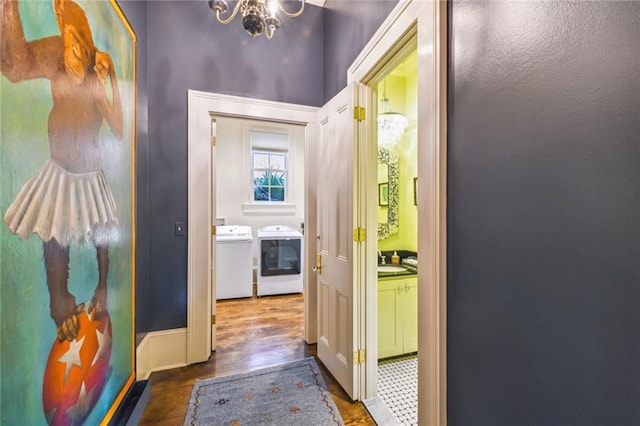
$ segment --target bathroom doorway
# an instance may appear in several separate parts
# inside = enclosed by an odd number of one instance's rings
[[[375,396],[366,399],[365,403],[379,423],[417,425],[418,337],[418,231],[417,196],[418,155],[417,84],[418,78],[416,36],[410,38],[369,85],[372,90],[372,105],[377,106],[373,112],[377,118],[376,137],[368,141],[372,155],[368,157],[369,164],[368,193],[374,195],[374,200],[368,204],[368,217],[376,222],[376,260],[368,259],[376,268],[375,288],[371,288],[369,294],[377,300],[368,306],[375,306],[377,322],[377,345],[373,362],[377,362]]]
[[[447,5],[443,2],[410,1],[399,3],[349,69],[347,82],[366,85],[369,91],[365,104],[367,120],[363,127],[364,139],[361,155],[366,157],[358,191],[363,194],[359,201],[364,208],[362,221],[366,223],[367,235],[361,265],[364,274],[358,289],[364,300],[365,312],[363,316],[365,357],[363,380],[365,403],[376,398],[380,401],[378,394],[378,240],[370,235],[377,233],[380,192],[378,182],[377,156],[377,127],[377,116],[380,99],[379,83],[413,51],[417,52],[417,89],[415,95],[417,102],[417,152],[416,207],[420,225],[417,229],[418,250],[421,266],[417,273],[418,325],[418,381],[417,379],[419,424],[447,424],[446,395],[446,143],[446,111]],[[392,424],[399,422],[393,417],[378,419],[378,424]],[[411,38],[416,40],[411,48]]]

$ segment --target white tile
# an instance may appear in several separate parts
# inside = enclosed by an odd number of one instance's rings
[[[412,356],[382,361],[379,363],[378,374],[378,395],[384,403],[395,415],[403,425],[417,425],[417,356]]]

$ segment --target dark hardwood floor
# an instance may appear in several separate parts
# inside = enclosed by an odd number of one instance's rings
[[[344,420],[346,425],[376,425],[361,402],[353,402],[342,389],[316,356],[316,345],[307,345],[303,339],[304,321],[303,295],[281,295],[219,301],[217,305],[217,349],[206,362],[181,368],[152,373],[149,380],[151,387],[151,396],[140,421],[140,425],[182,425],[185,417],[192,386],[195,380],[245,372],[307,357],[314,356],[321,369],[328,388]]]

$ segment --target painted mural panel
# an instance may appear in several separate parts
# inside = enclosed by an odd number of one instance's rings
[[[135,36],[115,1],[91,0],[16,1],[0,0],[0,179],[0,363],[0,424],[97,424],[108,420],[134,381],[134,192]]]

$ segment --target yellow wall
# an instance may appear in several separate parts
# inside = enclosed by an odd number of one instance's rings
[[[394,250],[408,250],[417,251],[417,208],[414,204],[413,178],[417,176],[417,74],[415,70],[410,70],[405,77],[394,75],[387,77],[386,92],[390,102],[390,106],[393,111],[403,113],[409,121],[409,125],[400,141],[390,148],[391,152],[397,155],[399,170],[399,232],[383,240],[378,240],[378,248],[383,251]],[[383,87],[381,83],[378,90],[380,100],[382,96]]]

